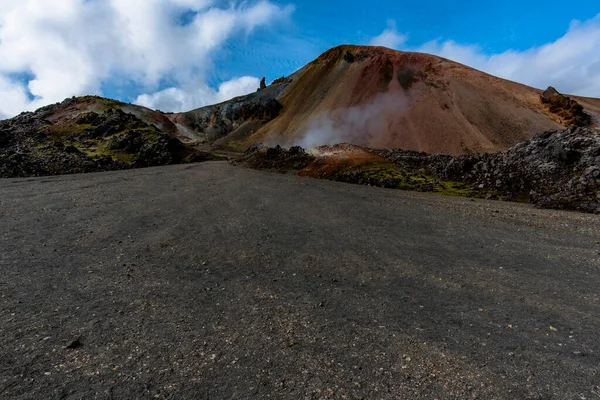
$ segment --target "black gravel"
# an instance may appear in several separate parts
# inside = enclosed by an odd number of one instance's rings
[[[600,394],[600,216],[541,210],[522,205],[387,190],[243,169],[220,162],[84,175],[0,181],[0,398],[13,399],[251,399],[595,399]]]

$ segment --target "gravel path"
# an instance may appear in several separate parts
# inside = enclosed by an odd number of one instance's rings
[[[233,167],[221,162],[109,173],[0,181],[0,398],[13,399],[244,399],[600,399],[600,216],[540,210],[527,206],[364,187]]]

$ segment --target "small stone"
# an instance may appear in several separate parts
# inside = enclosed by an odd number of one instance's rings
[[[83,346],[83,344],[79,338],[77,338],[69,343],[65,348],[71,350],[79,348]]]

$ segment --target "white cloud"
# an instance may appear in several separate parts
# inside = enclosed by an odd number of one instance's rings
[[[388,20],[388,28],[379,35],[375,37],[370,40],[369,44],[373,46],[381,46],[390,48],[394,49],[405,43],[407,39],[407,35],[402,34],[397,31],[396,24],[394,20]]]
[[[22,85],[19,85],[14,83],[0,75],[0,119],[11,117],[19,113],[27,108],[29,101],[25,90]]]
[[[168,110],[190,110],[196,108],[200,104],[216,104],[241,95],[256,91],[259,86],[260,82],[258,78],[248,76],[230,80],[221,84],[217,91],[200,82],[193,84],[188,84],[181,88],[172,87],[152,94],[145,94],[141,95],[137,98],[136,103],[153,109]]]
[[[163,104],[186,105],[192,108],[206,104],[201,102],[229,94],[238,95],[249,86],[247,78],[236,79],[216,92],[204,83],[203,77],[210,66],[212,56],[225,42],[239,35],[248,35],[258,27],[288,18],[293,8],[278,6],[266,0],[256,1],[231,1],[224,7],[211,0],[56,0],[0,0],[2,4],[0,15],[0,115],[12,115],[25,109],[31,109],[75,95],[90,94],[101,94],[101,85],[116,79],[133,82],[152,91],[165,79],[174,83],[174,89],[139,97],[151,103],[152,98],[160,98]],[[11,78],[17,74],[34,76],[27,84]],[[184,26],[178,22],[182,14],[190,18]],[[196,83],[192,86],[201,93],[185,87],[190,80]],[[168,98],[170,93],[174,96],[169,103]],[[27,93],[35,97],[31,101]]]
[[[584,22],[573,21],[565,35],[555,41],[533,48],[522,51],[510,50],[496,54],[487,54],[477,45],[462,44],[451,41],[433,41],[412,49],[404,48],[404,50],[414,50],[438,55],[484,71],[496,76],[544,89],[548,86],[555,86],[560,92],[593,97],[600,97],[600,14],[594,18]],[[402,43],[393,47],[399,49]]]

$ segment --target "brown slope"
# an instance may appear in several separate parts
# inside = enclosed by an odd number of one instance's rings
[[[425,54],[399,52],[383,48],[340,46],[327,52],[303,69],[281,98],[283,109],[282,114],[250,138],[250,142],[273,141],[286,143],[298,141],[310,126],[312,121],[328,116],[338,131],[330,138],[324,138],[332,142],[346,141],[372,147],[393,147],[430,152],[454,154],[483,151],[499,151],[542,131],[559,127],[559,123],[541,106],[539,90],[491,76],[451,61]],[[323,125],[332,125],[327,121]]]
[[[585,112],[591,115],[592,119],[592,126],[596,131],[600,132],[600,99],[594,98],[585,97],[577,96],[570,96],[575,100],[584,107]]]

